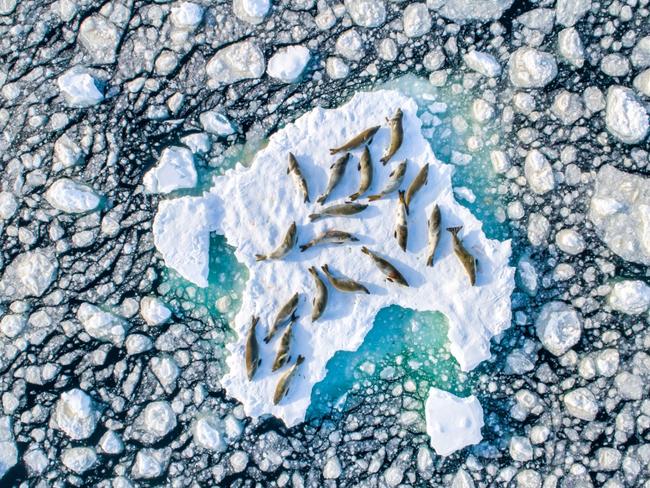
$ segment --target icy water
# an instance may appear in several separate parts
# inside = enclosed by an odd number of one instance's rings
[[[374,386],[398,377],[409,384],[413,395],[424,403],[429,389],[433,386],[464,396],[471,394],[476,375],[463,373],[448,349],[446,317],[436,312],[422,313],[392,305],[380,311],[362,346],[355,352],[339,352],[328,362],[326,378],[314,387],[307,419],[314,420],[343,412],[355,402],[358,394],[373,393]],[[449,164],[460,158],[453,151],[462,152],[460,159],[472,157],[469,164],[456,165],[453,179],[454,189],[475,197],[470,201],[457,195],[457,201],[469,208],[483,222],[485,234],[492,239],[508,239],[508,229],[500,223],[499,213],[504,208],[496,192],[496,177],[489,159],[489,150],[477,150],[469,156],[463,140],[452,129],[453,116],[460,116],[469,121],[469,106],[460,112],[451,112],[446,101],[451,97],[461,97],[461,102],[455,105],[463,107],[462,99],[472,100],[469,96],[454,94],[450,90],[433,87],[429,82],[409,75],[375,88],[396,89],[416,100],[419,108],[418,115],[423,123],[423,132],[439,160]],[[198,288],[181,278],[172,270],[167,270],[161,290],[172,303],[204,316],[208,315],[224,329],[218,336],[227,342],[232,335],[227,325],[239,309],[240,295],[247,278],[247,269],[236,261],[233,248],[227,245],[223,236],[213,236],[211,243],[209,286],[205,289]],[[258,149],[264,146],[266,140],[256,139],[229,149],[214,172],[205,174],[200,185],[201,191],[211,186],[211,174],[223,172],[238,162],[248,166]],[[214,347],[223,350],[224,342],[215,341]],[[483,130],[469,126],[467,132]]]

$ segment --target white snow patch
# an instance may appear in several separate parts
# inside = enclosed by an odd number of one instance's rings
[[[160,193],[165,194],[179,189],[192,188],[197,184],[198,177],[194,165],[194,158],[192,153],[188,148],[172,146],[164,149],[157,164],[144,175],[143,182],[146,193]]]
[[[286,83],[292,83],[298,80],[303,72],[309,61],[310,57],[309,49],[303,46],[298,45],[281,48],[270,58],[267,69],[267,72],[270,76]]]
[[[467,446],[479,443],[482,439],[481,430],[484,424],[483,417],[483,410],[477,398],[473,396],[462,398],[437,388],[431,388],[425,406],[426,429],[431,441],[431,445],[439,455],[447,457],[454,452]]]
[[[87,69],[78,66],[69,69],[58,78],[57,83],[61,94],[68,105],[72,107],[84,108],[98,104],[104,99],[103,93],[98,89],[97,82]]]
[[[271,413],[292,427],[304,419],[313,386],[327,375],[327,363],[338,350],[356,351],[371,327],[377,311],[392,304],[423,311],[437,310],[448,316],[450,349],[464,371],[471,369],[490,356],[489,339],[510,326],[510,295],[514,286],[514,269],[508,266],[510,243],[486,239],[478,220],[454,199],[451,183],[452,166],[441,164],[422,135],[415,102],[395,91],[359,93],[349,102],[336,110],[314,109],[272,136],[267,146],[258,153],[249,169],[241,165],[216,178],[210,194],[161,202],[154,224],[154,241],[168,265],[199,286],[207,286],[209,231],[225,235],[239,262],[247,266],[250,277],[242,294],[242,304],[233,325],[240,338],[229,346],[229,373],[221,380],[228,393],[243,403],[246,414],[253,417]],[[309,222],[308,215],[318,209],[314,204],[305,204],[292,179],[286,176],[288,150],[294,152],[309,185],[312,202],[325,188],[329,168],[335,158],[326,151],[367,127],[382,123],[400,107],[404,113],[404,141],[394,160],[409,158],[405,181],[409,183],[425,162],[430,164],[428,185],[417,195],[411,207],[408,254],[402,252],[393,236],[396,197],[379,200],[358,216]],[[258,341],[278,310],[295,291],[301,294],[291,351],[292,359],[300,354],[306,357],[293,380],[288,396],[276,406],[271,402],[280,373],[270,372],[277,343],[261,344],[262,364],[252,382],[247,381],[243,353],[251,315],[261,316]],[[256,263],[254,254],[274,249],[293,220],[298,224],[299,242],[304,242],[325,229],[334,227],[354,233],[363,244],[392,260],[411,284],[411,288],[390,285],[358,246],[318,247],[301,254],[296,248],[282,260]],[[426,268],[427,219],[435,202],[441,207],[444,227],[463,224],[463,242],[482,264],[475,287],[471,287],[461,265],[453,253],[450,233],[443,232],[434,267]],[[327,263],[336,271],[361,281],[370,288],[371,295],[347,295],[331,289],[327,310],[316,325],[309,321],[313,281],[306,268]],[[384,167],[377,163],[391,136],[388,127],[382,127],[374,136],[370,151],[376,173],[371,192],[384,187],[392,165]],[[356,191],[359,149],[354,151],[343,181],[332,194],[332,203]]]
[[[101,201],[101,197],[90,187],[67,178],[61,178],[53,183],[45,193],[45,198],[51,206],[61,211],[68,213],[83,213],[91,211],[97,208]]]

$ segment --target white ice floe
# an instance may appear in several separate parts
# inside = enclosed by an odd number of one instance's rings
[[[64,133],[62,136],[58,138],[54,145],[53,157],[53,170],[58,171],[78,164],[83,160],[84,154],[84,150]]]
[[[267,72],[270,76],[286,83],[292,83],[299,80],[310,59],[310,50],[303,46],[296,45],[282,48],[277,51],[270,59],[268,63]]]
[[[440,15],[448,19],[461,23],[466,21],[475,20],[487,21],[500,18],[504,11],[510,7],[514,0],[434,0],[432,3],[433,9],[438,11]]]
[[[0,296],[4,296],[19,299],[29,296],[41,296],[49,287],[56,278],[58,269],[58,263],[55,257],[51,257],[50,254],[41,250],[35,250],[26,252],[17,256],[6,268],[0,282]]]
[[[171,7],[171,22],[174,27],[181,30],[192,31],[196,29],[201,22],[203,17],[203,8],[201,5],[191,2],[178,2]]]
[[[377,27],[383,24],[386,18],[386,8],[384,0],[345,0],[345,6],[355,24],[364,27]]]
[[[542,308],[539,315],[536,320],[535,325],[536,331],[539,338],[546,349],[556,356],[561,356],[578,343],[581,337],[582,329],[582,318],[572,306],[560,301],[553,301],[545,304]]]
[[[530,47],[522,47],[515,51],[511,56],[509,63],[509,74],[511,82],[517,87],[526,88],[542,88],[551,82],[556,76],[558,72],[557,64],[553,55]]]
[[[495,77],[500,75],[501,71],[501,66],[495,57],[488,53],[475,50],[472,50],[463,56],[463,59],[466,65],[471,69],[487,77]]]
[[[561,250],[571,255],[577,255],[584,251],[586,244],[584,238],[576,231],[572,229],[561,229],[556,235],[556,243]]]
[[[327,375],[327,363],[338,350],[355,351],[362,343],[380,309],[395,304],[421,311],[438,310],[448,317],[450,349],[464,371],[490,357],[490,339],[510,326],[510,295],[514,286],[514,269],[509,266],[510,243],[486,239],[480,221],[454,199],[451,183],[452,166],[439,163],[421,132],[415,101],[392,90],[357,94],[346,104],[336,110],[314,109],[270,137],[268,145],[258,153],[249,169],[240,165],[215,179],[212,191],[202,197],[188,197],[161,202],[154,224],[154,239],[167,264],[199,286],[207,286],[209,231],[225,235],[239,262],[249,269],[249,279],[242,294],[242,305],[232,325],[240,337],[229,346],[228,372],[221,382],[229,394],[243,403],[246,414],[253,417],[272,413],[291,427],[304,419],[313,386]],[[410,205],[408,253],[402,252],[393,236],[397,195],[376,202],[358,216],[310,222],[308,216],[319,209],[314,203],[306,204],[287,171],[288,150],[296,156],[309,186],[311,202],[324,190],[334,157],[327,151],[364,129],[385,122],[400,107],[404,112],[404,143],[392,161],[409,158],[405,182],[410,182],[423,164],[430,163],[428,183]],[[267,346],[260,341],[279,308],[296,292],[301,293],[291,350],[292,363],[299,354],[306,358],[292,381],[289,393],[277,406],[272,403],[273,394],[280,374],[270,372],[279,336]],[[443,228],[463,224],[461,236],[468,249],[479,259],[480,267],[476,286],[471,287],[464,269],[453,253],[450,233],[443,231],[433,267],[426,267],[427,219],[435,202],[441,207]],[[349,295],[330,289],[328,307],[320,320],[312,325],[310,318],[313,283],[307,267],[329,264],[333,271],[361,281],[369,287],[371,295]],[[301,244],[332,226],[355,234],[361,241],[356,245],[316,247],[302,253],[296,248],[282,260],[257,262],[254,255],[275,249],[293,220],[298,224],[298,239]],[[258,333],[262,363],[252,382],[245,377],[244,346],[252,314],[261,317]],[[382,188],[395,162],[384,167],[378,162],[391,136],[385,124],[374,136],[370,149],[375,175],[370,194]],[[360,251],[363,244],[394,262],[412,286],[403,287],[387,283],[372,261]],[[354,150],[344,178],[327,203],[341,202],[345,196],[352,194],[358,186],[357,162],[361,149]]]
[[[622,142],[629,144],[635,144],[643,141],[646,137],[649,127],[649,122],[648,115],[644,107],[637,99],[632,90],[621,86],[613,86],[608,89],[605,121],[609,132]]]
[[[650,178],[645,177],[620,171],[610,165],[604,165],[600,169],[596,178],[594,193],[591,200],[588,217],[594,225],[598,236],[603,240],[612,251],[626,260],[643,264],[650,265]]]
[[[582,387],[568,392],[564,397],[564,403],[568,413],[577,418],[582,420],[591,421],[595,419],[599,409],[598,402],[596,398],[592,392],[586,388]]]
[[[94,305],[87,303],[82,303],[77,312],[77,317],[86,332],[93,338],[107,342],[111,342],[117,346],[121,346],[124,340],[125,334],[129,327],[129,323],[121,317],[109,312],[105,311]]]
[[[120,37],[120,33],[116,25],[101,14],[96,14],[86,18],[81,24],[79,28],[78,40],[90,55],[94,64],[111,64],[115,62],[116,56],[116,52]]]
[[[207,111],[202,113],[199,117],[202,127],[209,133],[220,136],[226,136],[234,133],[235,129],[231,121],[222,113],[215,111]]]
[[[97,461],[97,454],[93,448],[85,447],[73,447],[62,450],[61,459],[62,464],[75,473],[79,474],[83,473],[94,466]]]
[[[270,0],[233,0],[233,12],[239,19],[252,24],[258,24],[262,22],[270,9],[271,4]]]
[[[609,305],[615,310],[630,315],[637,315],[646,311],[650,306],[650,287],[642,281],[638,280],[625,280],[614,284],[609,296]]]
[[[544,194],[553,189],[555,185],[555,181],[551,165],[543,154],[536,149],[532,149],[528,154],[525,160],[524,167],[524,174],[533,192],[537,194]]]
[[[219,50],[210,60],[206,66],[206,72],[209,78],[209,86],[216,87],[226,84],[230,84],[242,80],[259,78],[264,74],[265,68],[265,59],[263,54],[259,47],[252,41],[248,40],[236,43]]]
[[[13,431],[12,418],[8,414],[7,416],[0,417],[0,479],[2,479],[8,470],[12,468],[17,463],[18,457],[18,449],[16,445]]]
[[[143,184],[147,193],[160,193],[165,194],[177,190],[196,186],[198,178],[194,163],[194,158],[192,153],[188,148],[172,146],[163,150],[157,164],[144,175]]]
[[[591,0],[557,0],[555,7],[556,13],[556,20],[558,24],[568,27],[575,25],[589,10],[591,6]]]
[[[335,46],[336,52],[345,58],[354,61],[360,61],[363,57],[365,53],[364,41],[359,33],[356,29],[348,29],[341,34],[337,39]]]
[[[68,213],[83,213],[91,211],[97,208],[101,202],[101,197],[89,186],[67,178],[61,178],[54,182],[45,193],[45,198],[51,206],[61,211]]]
[[[140,312],[143,318],[148,325],[159,325],[165,323],[171,316],[171,312],[167,306],[157,297],[147,296],[149,297],[143,297],[140,303]]]
[[[18,209],[18,203],[16,198],[11,192],[5,191],[0,191],[0,219],[5,220],[10,219],[15,214]]]
[[[51,426],[64,432],[70,439],[75,440],[85,439],[91,436],[95,430],[96,426],[101,414],[93,400],[81,389],[75,388],[66,392],[62,393],[56,404],[51,420]]]
[[[477,398],[473,396],[462,398],[437,388],[431,388],[425,404],[426,430],[431,440],[431,445],[440,456],[447,456],[466,446],[479,443],[482,439],[481,430],[484,424],[483,417],[483,410]]]
[[[572,28],[567,28],[559,32],[558,37],[558,50],[562,57],[571,64],[579,68],[583,66],[585,57],[584,48],[579,33],[575,28],[571,27]]]
[[[403,16],[403,26],[405,35],[412,38],[422,36],[430,30],[432,26],[432,19],[426,4],[422,3],[411,3],[404,9]]]
[[[160,202],[153,226],[155,246],[163,256],[167,266],[173,268],[183,277],[201,287],[206,287],[208,283],[209,244],[210,240],[209,232],[217,227],[219,211],[209,198],[201,197],[183,197],[172,200],[167,200]]]
[[[61,94],[68,105],[72,107],[84,108],[95,105],[101,102],[105,98],[102,92],[98,87],[98,83],[88,70],[82,67],[76,66],[68,70],[58,78],[57,83]]]

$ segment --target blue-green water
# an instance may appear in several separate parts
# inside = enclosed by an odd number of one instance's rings
[[[431,385],[464,396],[471,393],[475,375],[463,374],[448,348],[446,319],[442,314],[434,312],[421,313],[395,306],[391,306],[381,310],[376,317],[372,328],[356,352],[337,352],[328,363],[326,377],[314,387],[308,417],[313,419],[345,410],[354,392],[362,394],[372,392],[374,386],[390,381],[397,382],[419,399],[424,400]],[[161,291],[173,305],[193,314],[208,315],[224,328],[223,340],[232,340],[227,324],[236,314],[240,305],[240,297],[247,278],[247,270],[235,260],[233,248],[226,245],[224,237],[214,236],[211,243],[209,286],[205,289],[196,288],[169,269],[164,276]],[[466,147],[468,132],[458,135],[452,128],[452,118],[459,115],[469,122],[469,133],[481,133],[486,140],[491,135],[485,129],[472,126],[469,114],[472,96],[453,94],[450,89],[433,87],[428,81],[410,76],[405,77],[378,87],[396,89],[415,99],[419,107],[418,115],[423,119],[423,131],[439,160],[450,164],[452,151],[470,154]],[[473,202],[458,200],[470,209],[483,223],[487,237],[498,239],[508,238],[508,228],[499,221],[497,209],[504,208],[496,192],[497,180],[489,159],[490,147],[471,152],[472,160],[468,165],[454,167],[453,186],[470,188],[477,199]],[[217,173],[221,173],[238,162],[248,166],[257,150],[263,146],[264,140],[259,138],[246,144],[232,147],[222,156]],[[210,173],[203,173],[201,190],[210,187]],[[445,107],[440,101],[448,101],[454,97],[454,110]],[[224,344],[215,341],[214,347],[224,349]]]

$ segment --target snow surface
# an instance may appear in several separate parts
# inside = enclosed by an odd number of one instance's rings
[[[168,265],[199,286],[207,286],[209,231],[223,234],[249,272],[240,310],[232,324],[240,338],[229,347],[229,373],[221,380],[228,393],[243,403],[246,414],[255,417],[271,413],[291,426],[303,421],[313,386],[327,375],[327,363],[338,350],[354,351],[361,345],[379,310],[392,304],[423,311],[438,310],[448,317],[450,349],[463,370],[470,370],[490,356],[489,340],[511,325],[510,295],[514,287],[514,269],[508,266],[511,243],[486,239],[479,221],[454,199],[451,183],[453,167],[439,162],[421,133],[415,102],[395,91],[357,93],[350,102],[335,110],[314,109],[272,136],[267,146],[257,154],[250,169],[240,165],[215,179],[211,193],[161,202],[153,227],[155,243]],[[308,183],[312,203],[327,185],[329,167],[335,159],[326,149],[341,144],[364,128],[383,123],[399,108],[404,110],[404,144],[385,168],[378,161],[390,139],[390,130],[384,125],[375,135],[370,148],[376,177],[369,193],[382,189],[396,161],[408,157],[409,164],[404,182],[410,182],[423,164],[430,163],[428,183],[410,205],[408,253],[402,252],[393,236],[396,207],[396,195],[377,201],[357,217],[331,218],[309,223],[308,215],[319,208],[314,204],[305,204],[292,178],[286,174],[288,151],[294,152]],[[291,350],[292,362],[300,354],[307,358],[294,377],[288,395],[275,407],[271,399],[281,372],[270,372],[279,336],[266,346],[260,340],[279,309],[295,291],[301,293]],[[453,253],[450,233],[443,231],[433,268],[426,267],[427,219],[435,202],[441,207],[443,227],[464,225],[461,235],[466,246],[481,262],[476,286],[470,287],[466,273]],[[371,295],[344,294],[330,288],[328,307],[318,323],[312,324],[310,318],[313,281],[306,269],[328,263],[333,270],[363,282],[371,290]],[[275,249],[293,220],[298,224],[298,239],[301,244],[328,227],[353,232],[361,241],[356,245],[316,247],[302,254],[296,247],[283,260],[255,262],[255,254]],[[244,361],[245,339],[252,315],[259,315],[258,337],[262,362],[252,382],[247,380]],[[363,244],[394,262],[412,286],[402,287],[388,283],[372,261],[360,251]],[[358,188],[357,162],[361,148],[354,150],[343,180],[327,203],[340,202]]]
[[[268,64],[267,72],[270,76],[286,83],[293,83],[299,79],[310,59],[310,52],[306,47],[298,45],[281,48],[271,57]]]
[[[466,446],[476,444],[482,440],[481,429],[484,425],[483,416],[483,410],[477,398],[473,395],[465,398],[458,397],[445,391],[435,388],[431,388],[425,406],[426,429],[431,441],[431,445],[440,456],[447,456]]]

